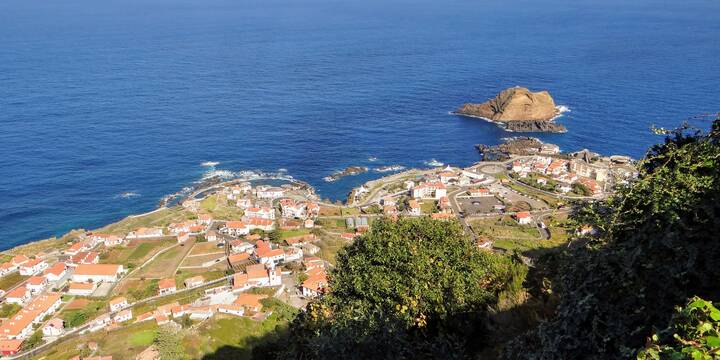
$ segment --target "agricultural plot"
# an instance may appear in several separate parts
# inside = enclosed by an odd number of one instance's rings
[[[131,275],[134,278],[159,278],[170,277],[174,275],[175,271],[182,260],[192,247],[193,244],[191,240],[189,243],[176,246],[160,254],[148,264]]]
[[[101,255],[101,263],[122,264],[127,265],[132,264],[136,266],[140,265],[146,261],[161,250],[176,243],[175,240],[132,240],[125,246],[114,247]]]

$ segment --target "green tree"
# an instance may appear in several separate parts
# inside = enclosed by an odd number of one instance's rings
[[[330,274],[330,293],[309,304],[306,312],[300,314],[291,325],[289,338],[273,347],[279,351],[276,358],[318,358],[341,359],[390,358],[464,358],[485,347],[488,308],[497,305],[498,295],[507,289],[506,283],[517,283],[511,278],[515,275],[525,276],[523,271],[511,271],[516,264],[509,258],[479,250],[465,235],[461,226],[456,222],[433,221],[428,218],[405,218],[397,221],[379,220],[373,224],[372,230],[338,253],[337,267]]]
[[[664,143],[654,146],[639,163],[639,177],[628,186],[622,187],[607,201],[590,204],[578,212],[574,219],[581,224],[589,224],[600,230],[599,234],[567,254],[561,262],[557,281],[560,299],[555,316],[506,348],[505,357],[509,359],[597,359],[634,357],[637,349],[642,347],[654,328],[664,328],[674,313],[674,308],[695,295],[717,302],[720,291],[720,242],[717,237],[720,231],[720,119],[716,119],[709,134],[684,127],[671,132]]]
[[[24,350],[28,350],[36,347],[42,344],[43,342],[43,336],[42,332],[38,330],[38,331],[34,332],[22,345],[22,349]]]

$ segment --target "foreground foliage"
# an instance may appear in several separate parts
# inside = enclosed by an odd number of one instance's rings
[[[650,344],[638,354],[638,360],[685,359],[710,360],[720,358],[720,311],[709,301],[695,297],[683,308],[678,308],[668,328],[652,336]]]
[[[309,304],[306,312],[298,316],[291,326],[288,338],[257,351],[256,355],[266,355],[275,349],[275,358],[352,359],[381,358],[404,359],[439,358],[466,358],[488,344],[484,343],[489,307],[497,305],[499,297],[505,302],[511,301],[513,292],[520,290],[525,268],[508,258],[479,250],[464,234],[462,228],[455,222],[432,221],[426,218],[397,220],[377,220],[370,231],[338,254],[337,267],[331,273],[330,285],[332,291],[320,299]]]
[[[639,178],[630,186],[620,189],[619,193],[606,202],[593,204],[579,213],[576,218],[579,222],[593,225],[600,233],[586,245],[569,255],[560,270],[559,287],[561,298],[555,317],[506,348],[505,357],[509,359],[597,359],[634,357],[637,349],[643,347],[653,328],[664,328],[672,316],[674,308],[696,295],[716,302],[720,293],[720,195],[720,118],[713,123],[711,133],[689,132],[687,128],[673,131],[664,144],[653,146],[639,165]]]

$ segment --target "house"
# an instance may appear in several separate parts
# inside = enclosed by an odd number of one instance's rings
[[[64,277],[67,273],[66,263],[61,262],[57,262],[47,269],[43,271],[43,275],[46,277],[49,282],[54,282],[58,281]]]
[[[324,269],[325,267],[325,261],[318,257],[308,257],[303,260],[303,265],[307,272],[307,270],[309,270],[317,268]]]
[[[44,260],[38,259],[32,259],[19,266],[20,275],[28,276],[36,274],[48,268],[48,264]]]
[[[92,249],[93,247],[90,241],[86,242],[77,242],[70,246],[69,248],[64,251],[65,254],[73,256],[77,254],[82,251],[87,251]]]
[[[12,304],[23,305],[31,298],[31,292],[24,286],[19,286],[12,290],[7,293],[5,297],[5,301]]]
[[[532,223],[532,217],[530,213],[526,211],[522,211],[524,212],[519,212],[515,214],[515,218],[518,223],[522,225],[527,225]]]
[[[89,252],[82,251],[72,256],[68,261],[68,266],[75,267],[80,264],[95,264],[99,263],[99,254],[94,251],[87,251]]]
[[[316,240],[316,236],[313,234],[308,234],[304,235],[300,235],[286,238],[285,241],[289,246],[300,247],[303,245]]]
[[[26,282],[26,288],[32,293],[40,293],[46,288],[48,284],[48,280],[43,276],[33,276],[28,278]]]
[[[246,217],[255,218],[259,218],[275,220],[275,212],[273,208],[267,207],[251,207],[246,209],[244,213]]]
[[[224,225],[220,230],[223,233],[233,236],[238,236],[245,235],[249,233],[250,229],[243,221],[227,221]]]
[[[314,228],[315,224],[315,221],[312,219],[305,219],[303,223],[304,228]]]
[[[23,255],[18,255],[14,257],[13,257],[10,262],[17,267],[18,267],[31,259]]]
[[[187,304],[185,305],[179,305],[172,307],[171,312],[171,313],[174,318],[178,318],[184,316],[191,307],[191,305]]]
[[[103,242],[106,247],[111,247],[123,244],[124,239],[118,236],[110,234],[95,233],[91,235],[91,240],[96,243]]]
[[[270,219],[260,218],[254,217],[250,218],[246,217],[243,217],[243,221],[247,224],[249,230],[258,229],[268,232],[274,230],[274,221]]]
[[[303,252],[301,249],[293,247],[287,248],[289,249],[284,250],[285,254],[284,261],[287,262],[300,261],[303,257]]]
[[[180,302],[175,301],[175,302],[168,304],[162,305],[157,307],[155,311],[156,314],[160,314],[166,316],[171,316],[172,314],[172,310],[181,304],[178,303]]]
[[[197,219],[200,224],[206,225],[210,225],[213,221],[213,219],[211,215],[207,214],[199,214]]]
[[[384,197],[381,200],[381,205],[386,206],[393,206],[397,204],[397,203],[394,197],[389,195]]]
[[[217,310],[220,314],[221,313],[238,316],[243,316],[244,314],[244,309],[245,309],[242,305],[234,304],[220,304],[222,305],[218,305]]]
[[[246,198],[241,198],[243,199],[238,199],[236,203],[236,206],[242,209],[246,209],[252,207],[253,205],[252,201],[251,200]]]
[[[301,284],[301,288],[303,296],[310,297],[314,297],[318,296],[323,293],[328,284],[327,275],[323,269],[315,269],[308,271],[310,273],[307,279]]]
[[[488,188],[476,188],[474,189],[470,189],[467,194],[471,197],[492,197],[493,195]]]
[[[49,337],[54,337],[61,336],[64,332],[64,320],[60,318],[54,318],[45,323],[42,329],[43,335]]]
[[[0,276],[3,276],[8,274],[16,270],[17,270],[17,266],[16,266],[11,262],[7,262],[0,264]]]
[[[205,237],[207,241],[212,242],[214,242],[218,240],[217,232],[213,230],[211,230],[207,232]]]
[[[123,265],[109,264],[79,264],[72,276],[72,281],[77,282],[89,282],[91,281],[95,283],[102,282],[114,282],[118,280],[123,271]]]
[[[285,261],[285,252],[281,249],[273,249],[269,248],[257,248],[255,256],[261,264],[268,264],[274,266],[284,261]]]
[[[318,253],[320,250],[320,248],[316,245],[308,243],[301,245],[301,249],[302,249],[304,254],[314,255]]]
[[[109,325],[113,322],[111,316],[108,314],[104,314],[94,319],[91,323],[90,331],[96,331],[105,327]]]
[[[83,296],[90,296],[95,290],[98,284],[94,282],[70,282],[69,287],[67,293],[68,295]]]
[[[189,315],[190,319],[197,320],[204,320],[210,318],[214,313],[213,307],[209,306],[201,306],[197,307],[192,307],[188,309],[186,313]]]
[[[399,214],[399,212],[396,206],[394,205],[387,205],[383,206],[383,214],[388,217],[394,218],[398,216]]]
[[[147,312],[137,316],[135,323],[137,323],[154,319],[155,315],[152,311],[148,311],[150,312]]]
[[[204,284],[205,280],[203,276],[193,276],[195,277],[187,278],[184,282],[184,284],[186,288],[190,288],[199,286],[203,284]]]
[[[280,202],[280,206],[282,217],[287,218],[306,218],[306,205],[303,203],[299,203],[291,199],[281,199]]]
[[[340,235],[341,238],[348,241],[355,240],[353,239],[359,235],[355,233],[345,232]]]
[[[120,323],[128,321],[132,319],[132,311],[131,309],[127,309],[121,311],[114,316],[113,321],[115,323]]]
[[[42,323],[43,318],[52,314],[59,309],[61,302],[61,295],[57,293],[47,293],[39,296],[30,303],[24,308],[0,325],[0,338],[7,340],[22,340],[28,338],[34,331],[34,325]]]
[[[273,269],[268,269],[262,264],[256,264],[247,266],[244,273],[236,273],[233,277],[233,291],[243,291],[253,287],[277,286],[281,284],[281,274],[279,268]]]
[[[186,232],[182,232],[177,234],[177,242],[179,243],[183,243],[190,240],[190,234]]]
[[[115,312],[123,309],[129,306],[128,300],[124,297],[118,297],[111,299],[109,302],[109,306],[110,312]]]
[[[251,294],[244,293],[240,294],[232,304],[238,305],[243,307],[246,313],[254,314],[262,310],[262,305],[260,300],[267,298],[267,295]]]
[[[140,239],[147,238],[162,237],[164,236],[162,228],[150,228],[142,227],[130,232],[126,237],[128,239]]]
[[[421,183],[412,189],[412,196],[415,198],[430,198],[439,199],[447,195],[447,189],[442,182],[429,182],[425,183]]]
[[[408,201],[408,211],[409,215],[414,216],[419,216],[422,214],[421,207],[417,200],[413,199],[412,199]]]
[[[0,340],[0,353],[4,356],[9,356],[14,355],[20,352],[23,340]]]
[[[237,253],[247,252],[250,253],[254,250],[254,246],[248,242],[241,240],[235,240],[230,242],[231,250],[232,252]]]
[[[195,221],[186,221],[179,223],[172,223],[168,225],[168,232],[173,235],[177,235],[183,233],[196,234],[201,232],[204,230],[204,226]]]
[[[263,199],[267,199],[271,200],[280,198],[284,196],[284,191],[282,188],[276,187],[260,186],[256,188],[256,197]]]
[[[171,294],[177,291],[175,280],[176,279],[170,278],[166,278],[168,279],[161,279],[158,283],[159,296],[160,295],[164,295]]]
[[[586,187],[595,195],[602,193],[602,188],[598,183],[597,181],[589,178],[583,178],[578,178],[578,182]]]
[[[438,174],[440,180],[443,184],[447,184],[454,181],[457,181],[459,177],[458,174],[452,171],[443,171]]]

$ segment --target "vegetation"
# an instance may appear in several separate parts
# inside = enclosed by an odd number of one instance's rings
[[[158,351],[161,359],[166,360],[177,360],[185,358],[182,348],[182,335],[179,329],[170,323],[160,327],[154,340],[154,344]]]
[[[435,221],[425,218],[403,218],[396,222],[385,220],[377,221],[370,232],[339,252],[337,264],[331,275],[331,293],[309,304],[306,312],[299,314],[292,324],[288,339],[282,339],[281,343],[263,350],[274,353],[277,358],[431,358],[464,357],[486,346],[484,334],[487,330],[488,308],[497,305],[501,292],[506,299],[514,297],[506,285],[522,283],[522,278],[513,280],[514,275],[524,276],[524,271],[513,271],[522,266],[508,258],[479,250],[466,236],[458,223]]]
[[[0,308],[0,318],[8,318],[12,316],[18,312],[22,308],[20,305],[12,303],[4,302]]]
[[[556,316],[510,345],[504,356],[509,359],[564,358],[632,358],[651,335],[654,328],[664,328],[673,316],[674,308],[695,295],[716,302],[720,287],[720,265],[720,244],[717,240],[720,225],[720,118],[714,122],[710,133],[703,133],[684,127],[671,132],[665,143],[653,147],[639,164],[639,177],[632,185],[621,188],[616,195],[604,202],[597,202],[582,209],[574,218],[578,224],[590,224],[600,232],[568,255],[561,263],[554,289],[560,297]]]
[[[720,354],[720,311],[709,301],[695,297],[683,308],[677,307],[677,313],[673,317],[669,327],[658,334],[653,335],[648,346],[640,351],[637,357],[640,360],[678,359],[716,359]]]

